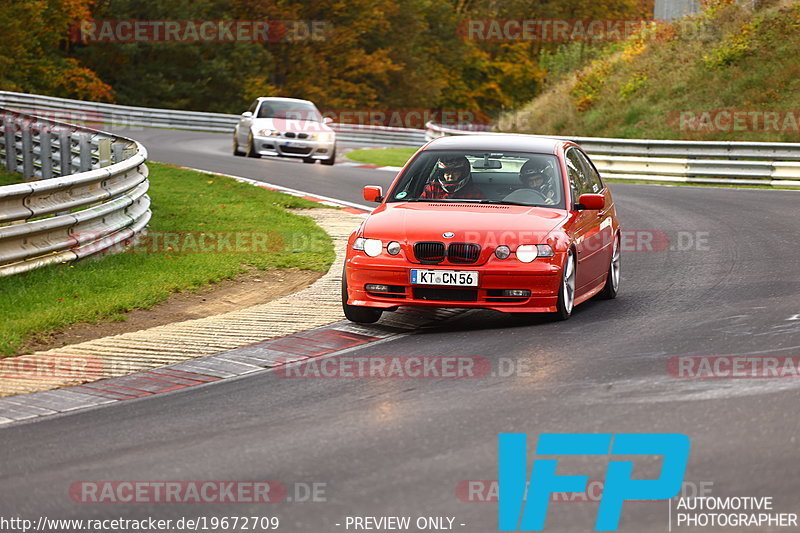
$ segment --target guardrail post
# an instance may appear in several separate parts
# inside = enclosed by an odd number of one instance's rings
[[[103,138],[98,140],[99,167],[104,167],[108,166],[112,164],[111,157],[111,138]]]
[[[23,176],[25,180],[31,180],[34,176],[34,167],[33,162],[34,156],[32,148],[32,140],[31,123],[28,121],[23,121],[22,134],[22,146],[23,168]]]
[[[125,143],[117,141],[112,143],[112,146],[114,159],[114,163],[118,163],[124,161],[124,155]]]
[[[59,137],[60,167],[61,169],[60,175],[64,176],[72,174],[71,161],[71,143],[69,131],[63,128],[58,131]]]
[[[79,135],[79,142],[80,152],[79,156],[80,162],[80,172],[85,172],[91,170],[91,143],[89,134],[85,132],[81,132]]]
[[[45,124],[40,127],[39,140],[41,167],[41,179],[48,179],[52,177],[52,161],[51,138],[51,131],[52,125],[48,124]]]
[[[6,167],[9,172],[16,172],[16,158],[15,135],[15,122],[12,116],[8,115],[4,117],[4,135],[6,155]]]

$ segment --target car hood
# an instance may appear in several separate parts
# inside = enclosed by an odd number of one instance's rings
[[[504,244],[509,245],[543,243],[547,235],[566,218],[566,211],[550,208],[489,204],[471,204],[463,203],[407,202],[383,204],[368,217],[363,226],[363,237],[405,242],[434,241],[467,242],[477,243],[483,246]],[[442,237],[445,232],[453,232],[453,237]]]
[[[252,128],[257,131],[264,129],[272,129],[284,132],[304,132],[308,133],[329,132],[333,131],[327,124],[310,120],[271,118],[258,118],[252,120]]]

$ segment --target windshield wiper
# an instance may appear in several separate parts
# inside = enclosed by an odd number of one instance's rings
[[[490,204],[509,205],[513,205],[530,207],[534,207],[535,205],[526,203],[504,200],[482,200],[478,203],[483,204]]]

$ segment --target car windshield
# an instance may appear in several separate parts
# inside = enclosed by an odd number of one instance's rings
[[[258,118],[274,118],[294,120],[306,120],[316,122],[322,122],[322,117],[318,109],[312,104],[308,102],[277,100],[263,100],[258,111]]]
[[[546,154],[511,152],[476,152],[427,150],[418,154],[403,174],[397,184],[387,195],[387,202],[419,201],[492,203],[564,208],[563,182],[558,160],[554,155]]]

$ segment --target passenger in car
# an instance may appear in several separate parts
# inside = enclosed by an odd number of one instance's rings
[[[548,160],[538,159],[530,159],[524,163],[520,169],[519,176],[520,181],[524,187],[535,191],[542,195],[548,204],[552,204],[557,202],[556,193],[556,174],[551,162]]]

